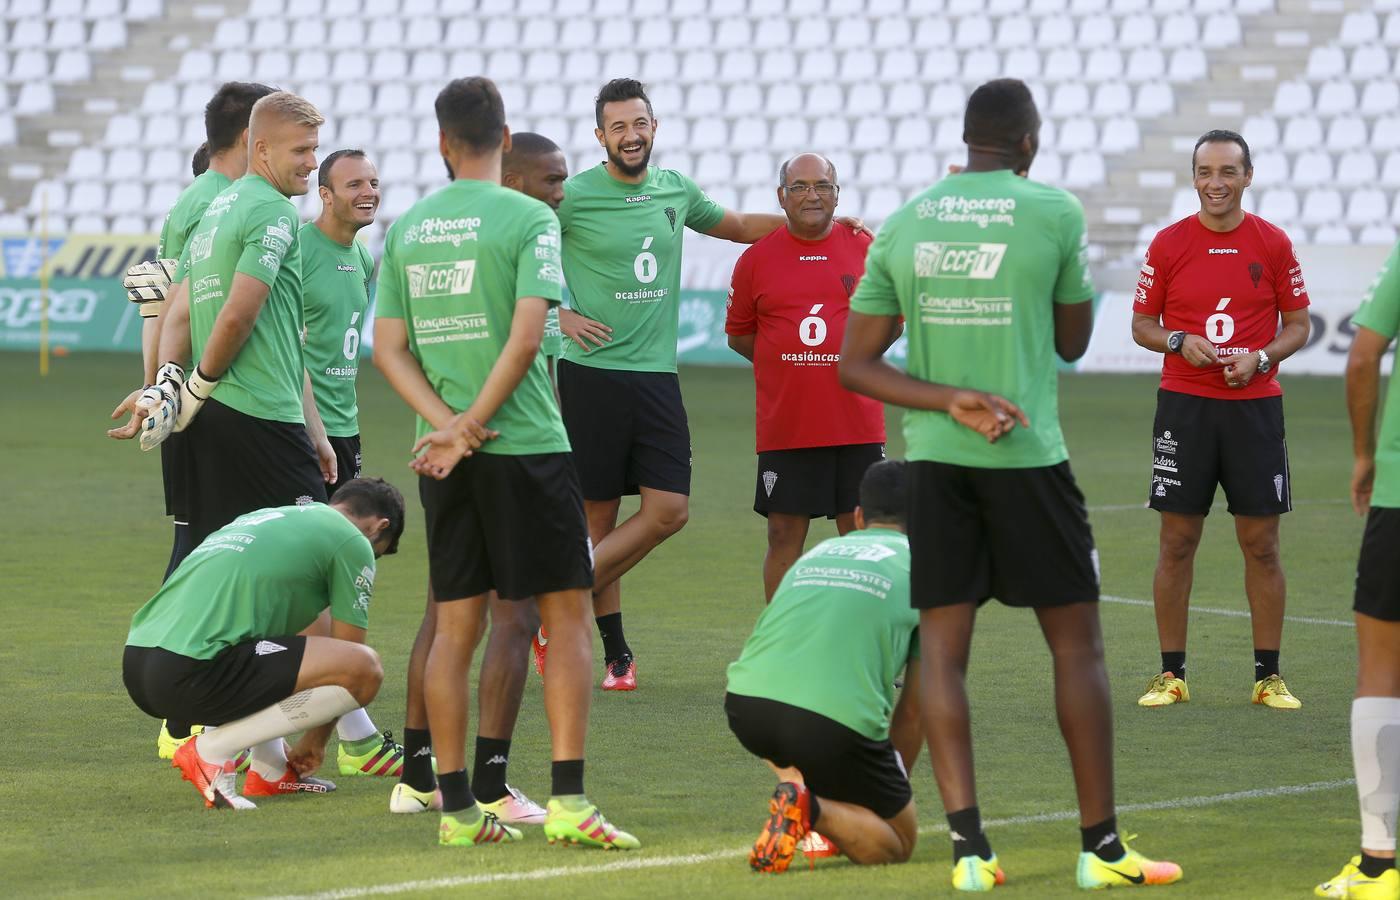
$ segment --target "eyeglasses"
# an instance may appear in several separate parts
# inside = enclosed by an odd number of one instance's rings
[[[819,198],[828,199],[835,196],[839,190],[838,185],[828,182],[819,182],[814,184],[798,183],[784,186],[784,191],[793,196],[801,197],[813,192]]]

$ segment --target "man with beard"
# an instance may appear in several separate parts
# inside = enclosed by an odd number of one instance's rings
[[[565,278],[570,287],[571,308],[560,312],[561,329],[568,338],[559,367],[560,400],[581,483],[595,557],[594,614],[605,649],[604,690],[635,690],[637,670],[621,622],[620,577],[687,522],[691,467],[690,437],[676,367],[681,261],[685,227],[722,239],[751,244],[785,224],[782,215],[729,212],[712,201],[685,174],[648,165],[657,121],[642,83],[621,77],[604,84],[595,101],[596,137],[608,160],[569,179],[559,212]],[[622,495],[640,493],[641,509],[619,525],[617,519]]]

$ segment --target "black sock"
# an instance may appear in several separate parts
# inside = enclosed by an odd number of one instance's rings
[[[469,786],[465,769],[452,772],[439,773],[438,781],[442,796],[442,812],[450,813],[469,808],[475,804],[475,798]]]
[[[1115,862],[1123,858],[1125,851],[1117,830],[1116,816],[1107,819],[1100,823],[1081,829],[1082,851],[1095,853],[1100,859],[1109,862]]]
[[[1375,857],[1362,851],[1359,867],[1362,874],[1369,878],[1378,878],[1387,870],[1395,867],[1395,859]]]
[[[1186,651],[1175,651],[1169,652],[1163,651],[1161,655],[1162,666],[1161,670],[1163,673],[1170,672],[1179,679],[1186,680]]]
[[[953,844],[953,859],[955,864],[962,857],[975,855],[985,860],[991,859],[992,853],[988,840],[982,830],[979,807],[974,806],[946,815]]]
[[[619,612],[597,617],[595,619],[600,636],[604,645],[605,660],[609,662],[632,654],[625,639],[622,622],[622,614]]]
[[[472,789],[477,798],[484,802],[495,802],[506,795],[506,774],[511,743],[510,739],[497,739],[478,736],[476,740],[475,757],[472,780]]]
[[[168,580],[178,566],[189,554],[194,548],[190,541],[190,525],[176,523],[174,527],[174,535],[171,553],[166,571],[162,579],[162,583]]]
[[[179,740],[190,737],[191,724],[183,721],[166,719],[165,727],[170,737]]]
[[[816,795],[809,792],[809,824],[814,830],[820,814],[820,804]]]
[[[552,796],[582,795],[584,791],[583,785],[584,765],[584,759],[557,761],[552,762]]]
[[[418,729],[404,728],[404,763],[400,781],[422,794],[434,790],[435,778],[432,768],[431,745],[431,738],[429,729]]]
[[[1280,650],[1263,650],[1256,648],[1254,652],[1255,661],[1254,676],[1255,681],[1262,680],[1272,675],[1280,675],[1279,662]]]

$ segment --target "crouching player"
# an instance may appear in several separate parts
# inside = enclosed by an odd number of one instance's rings
[[[404,501],[398,490],[382,479],[355,479],[341,486],[332,503],[262,509],[237,518],[202,542],[134,617],[123,657],[123,680],[135,705],[154,717],[206,723],[205,731],[176,750],[173,763],[203,796],[206,807],[254,808],[246,796],[333,790],[335,785],[310,776],[323,762],[326,743],[337,718],[371,702],[383,678],[378,655],[364,644],[377,557],[395,552],[404,524]],[[236,793],[234,756],[251,746],[251,764],[241,797]],[[329,611],[329,637],[297,635]],[[305,732],[289,756],[285,754],[282,737]]]
[[[870,466],[860,483],[855,532],[823,542],[800,558],[782,580],[736,662],[729,667],[725,706],[732,731],[744,747],[767,762],[781,779],[770,802],[770,816],[749,857],[755,871],[786,871],[799,842],[816,827],[857,864],[903,863],[909,859],[917,838],[916,813],[906,772],[921,746],[916,684],[918,612],[909,605],[910,556],[905,530],[905,462],[887,459]],[[905,686],[896,704],[893,684],[903,674]]]

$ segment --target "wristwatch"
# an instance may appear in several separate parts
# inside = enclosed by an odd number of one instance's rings
[[[1257,370],[1258,374],[1266,374],[1272,369],[1272,361],[1264,349],[1256,350],[1259,360]]]
[[[1186,336],[1186,332],[1182,330],[1171,332],[1167,340],[1167,351],[1170,353],[1180,353]]]

